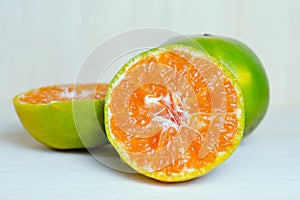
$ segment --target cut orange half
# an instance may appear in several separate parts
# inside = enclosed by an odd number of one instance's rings
[[[13,100],[15,108],[21,122],[25,128],[35,139],[49,147],[57,149],[68,149],[87,148],[97,146],[103,143],[104,139],[102,135],[104,129],[103,118],[103,112],[104,100],[108,84],[67,84],[65,85],[59,85],[43,87],[25,92],[16,96]]]
[[[204,52],[182,45],[168,45],[145,52],[133,58],[115,75],[108,88],[105,105],[105,124],[107,137],[122,159],[135,170],[149,177],[166,182],[176,182],[188,180],[206,174],[227,159],[236,149],[242,138],[244,127],[244,105],[241,90],[234,77],[222,64]]]

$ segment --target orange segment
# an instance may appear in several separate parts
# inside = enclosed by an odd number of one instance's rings
[[[243,130],[243,98],[237,85],[229,72],[219,63],[204,53],[181,45],[171,45],[166,47],[158,48],[133,59],[127,63],[111,83],[108,90],[105,113],[108,138],[125,161],[136,170],[148,176],[161,181],[181,181],[191,179],[205,174],[225,160],[234,151],[242,137]]]

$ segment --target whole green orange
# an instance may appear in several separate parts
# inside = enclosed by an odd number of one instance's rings
[[[250,134],[260,123],[264,117],[267,111],[269,102],[269,85],[267,75],[261,62],[256,54],[245,44],[235,39],[221,36],[216,36],[208,34],[196,35],[184,38],[175,38],[167,42],[167,44],[174,43],[178,43],[190,46],[204,51],[214,58],[220,61],[233,74],[240,86],[244,95],[245,111],[245,126],[244,137]]]

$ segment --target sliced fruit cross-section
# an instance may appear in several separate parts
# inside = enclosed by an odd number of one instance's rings
[[[72,149],[93,147],[102,144],[104,140],[103,135],[104,126],[103,121],[103,114],[104,99],[108,85],[109,84],[67,84],[65,85],[61,85],[49,86],[36,89],[17,95],[13,100],[15,108],[20,120],[26,129],[35,139],[49,147],[59,149]]]
[[[242,93],[232,74],[218,62],[205,53],[183,45],[171,45],[157,48],[141,54],[130,60],[119,72],[111,82],[106,96],[105,117],[106,130],[108,138],[124,161],[137,171],[145,175],[161,181],[171,182],[188,180],[206,174],[229,157],[238,145],[242,137],[244,125],[244,108]]]

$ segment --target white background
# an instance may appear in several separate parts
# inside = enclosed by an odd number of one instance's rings
[[[300,36],[300,2],[296,0],[205,0],[122,0],[118,1],[114,0],[89,0],[85,1],[73,0],[0,0],[0,85],[1,89],[0,102],[7,102],[17,93],[33,88],[56,83],[72,83],[76,79],[76,75],[83,61],[91,50],[116,34],[136,28],[147,27],[158,27],[171,29],[184,34],[192,34],[209,33],[231,37],[241,40],[254,50],[264,64],[270,80],[271,90],[271,107],[300,107],[299,56]]]
[[[300,1],[294,0],[151,0],[71,0],[0,0],[0,199],[111,199],[234,199],[300,200],[300,162],[299,158],[300,148],[299,114],[300,108],[300,68],[299,64],[300,28]],[[163,184],[136,174],[121,173],[105,167],[96,161],[85,151],[60,152],[49,149],[35,141],[22,127],[14,111],[11,100],[17,93],[41,86],[62,83],[73,83],[83,61],[96,46],[119,33],[141,27],[157,27],[170,29],[185,34],[209,33],[231,37],[241,40],[253,49],[261,59],[269,77],[271,92],[271,102],[269,111],[264,121],[254,133],[244,141],[231,158],[211,173],[195,180],[179,184]]]

